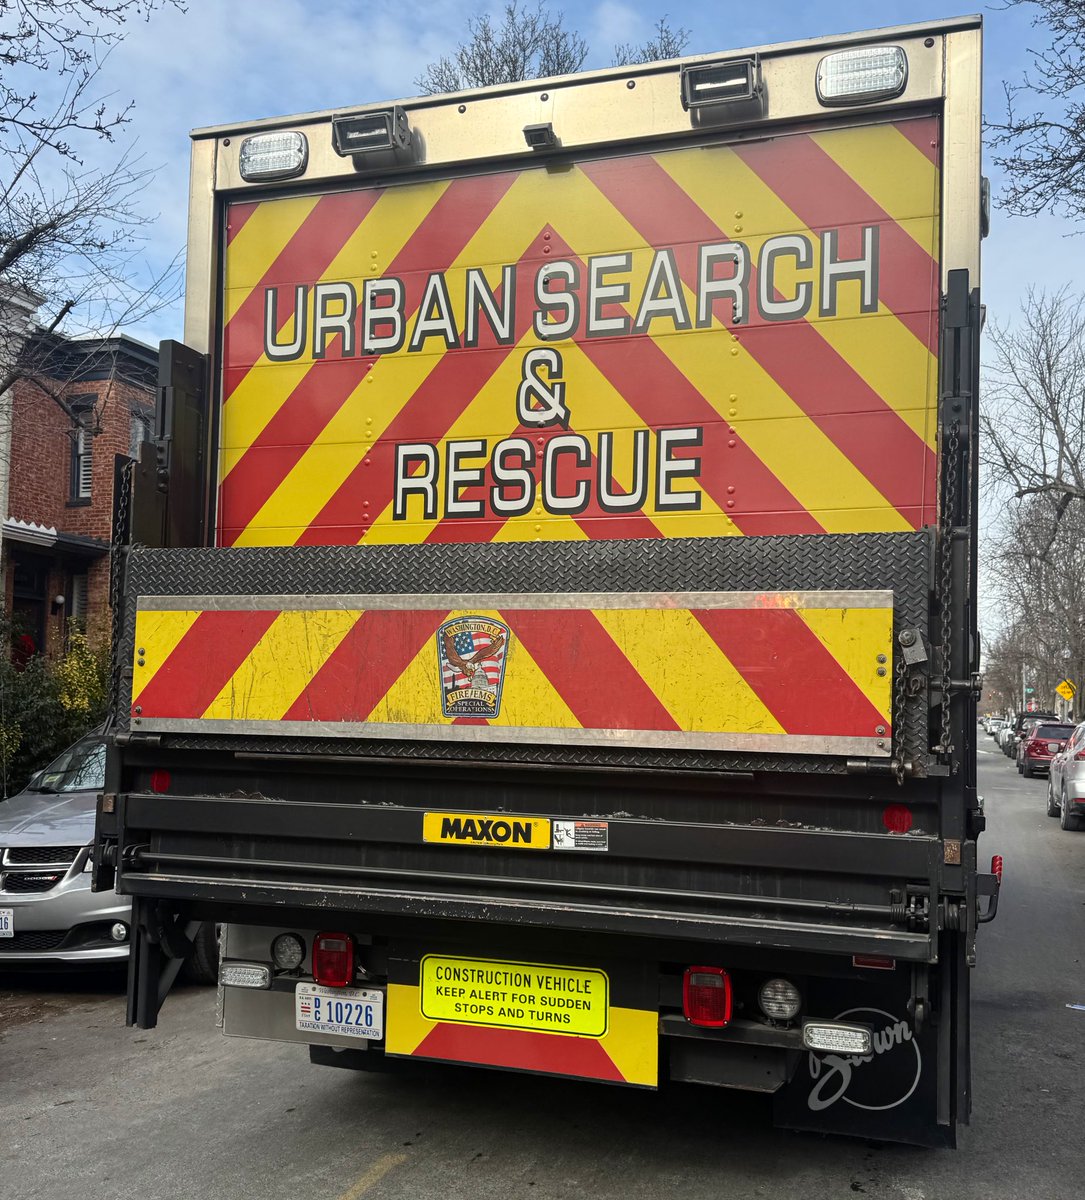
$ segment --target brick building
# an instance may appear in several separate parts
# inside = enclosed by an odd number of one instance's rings
[[[108,636],[109,546],[112,522],[115,456],[133,454],[152,431],[157,373],[157,351],[123,335],[100,340],[66,339],[51,334],[35,358],[49,365],[37,380],[20,380],[10,392],[8,501],[2,541],[2,567],[6,610],[16,628],[16,653],[62,651],[70,624],[78,622],[94,640]]]

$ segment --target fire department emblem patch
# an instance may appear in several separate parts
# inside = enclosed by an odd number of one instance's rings
[[[444,622],[437,631],[438,658],[440,665],[443,715],[447,717],[469,717],[493,719],[499,715],[506,659],[511,636],[509,628],[500,621],[480,616],[463,616]]]

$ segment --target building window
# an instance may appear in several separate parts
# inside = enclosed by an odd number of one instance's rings
[[[70,617],[79,623],[81,627],[85,625],[87,610],[87,574],[73,574],[71,581],[71,596]]]
[[[130,438],[128,454],[132,458],[138,460],[141,444],[151,438],[151,415],[132,410],[130,424]]]
[[[95,396],[76,396],[69,402],[77,424],[69,433],[71,440],[70,503],[89,502],[92,496],[93,455],[93,426],[95,417],[94,406]]]

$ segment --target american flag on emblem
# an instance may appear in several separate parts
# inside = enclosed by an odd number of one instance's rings
[[[442,678],[446,689],[484,686],[495,689],[500,680],[504,643],[502,639],[499,644],[489,634],[479,631],[461,631],[451,638],[452,649],[464,665],[463,669],[449,661],[448,656],[442,656]],[[474,656],[492,646],[496,647],[494,654],[478,659]],[[484,685],[479,678],[480,671],[485,680]]]

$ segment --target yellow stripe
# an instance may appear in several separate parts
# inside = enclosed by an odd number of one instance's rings
[[[240,720],[277,720],[282,718],[361,616],[359,611],[285,611],[280,613],[249,655],[203,713],[203,719]]]
[[[200,615],[200,611],[145,611],[137,610],[135,628],[135,653],[133,661],[133,676],[132,699],[134,703],[169,656]],[[146,652],[141,656],[140,647]],[[145,665],[139,665],[141,657]]]
[[[838,316],[821,318],[813,307],[805,319],[916,433],[933,447],[937,361],[915,335],[881,303],[877,314],[859,315],[858,284],[840,287]],[[808,237],[814,250],[814,268],[803,273],[803,279],[816,279],[820,268],[820,240],[734,152],[720,148],[723,161],[702,152],[685,151],[659,156],[659,163],[726,236],[742,237],[755,260],[767,238],[786,232]],[[784,289],[791,283],[787,275],[789,260],[784,259],[777,277]],[[758,230],[751,230],[749,214],[757,214]],[[933,229],[937,225],[935,215],[923,219]]]
[[[319,201],[318,196],[301,196],[275,202],[259,204],[230,243],[226,252],[227,283],[228,289],[224,305],[224,320],[228,323],[301,227]]]
[[[612,1006],[609,1011],[608,1032],[599,1042],[628,1084],[655,1087],[658,1083],[658,1062],[659,1056],[658,1037],[659,1019],[658,1012]]]
[[[445,181],[388,191],[381,195],[322,275],[321,280],[351,280],[359,291],[365,278],[382,276],[449,185]],[[263,354],[223,405],[222,454],[221,471],[224,478],[296,388],[313,364],[311,342],[297,362],[281,365],[271,364]],[[325,441],[334,441],[342,426],[341,422],[330,432],[318,436]],[[266,202],[272,208],[288,203],[280,200]],[[365,274],[359,274],[358,267],[363,261],[366,265]],[[230,260],[227,264],[227,285],[230,280]]]
[[[900,224],[921,249],[935,260],[939,257],[938,223],[929,219],[939,208],[940,174],[937,166],[899,130],[890,124],[875,127],[843,129],[813,134],[813,140],[888,214]]]
[[[891,720],[892,656],[892,608],[878,609],[798,609],[798,613],[853,682],[889,724]],[[883,655],[884,661],[879,663],[878,655]],[[879,667],[885,672],[878,676]]]
[[[737,731],[762,734],[781,734],[786,732],[689,610],[603,610],[594,614],[682,731]]]
[[[415,986],[389,983],[387,991],[388,1007],[386,1022],[386,1050],[389,1054],[410,1055],[414,1053],[425,1038],[439,1024],[422,1016],[420,1003],[419,988]]]

